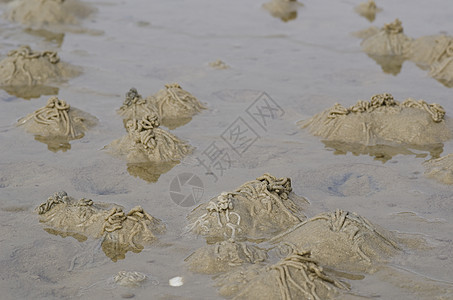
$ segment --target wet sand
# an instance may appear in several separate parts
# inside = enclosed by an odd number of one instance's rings
[[[183,234],[187,216],[195,206],[177,205],[170,196],[170,184],[175,177],[184,173],[196,174],[203,183],[202,203],[267,172],[279,177],[290,177],[295,193],[311,202],[304,214],[310,217],[319,213],[339,209],[353,211],[388,230],[427,240],[410,251],[397,256],[383,270],[349,281],[352,293],[366,298],[431,299],[452,297],[453,289],[453,192],[451,187],[425,177],[423,163],[432,157],[421,150],[419,155],[396,155],[385,161],[366,155],[341,154],[295,124],[338,102],[347,107],[378,93],[390,93],[397,99],[414,98],[439,103],[449,115],[453,114],[452,90],[433,79],[411,62],[405,62],[398,76],[383,73],[380,66],[360,49],[360,41],[351,33],[370,27],[369,21],[355,13],[354,8],[360,1],[303,2],[295,19],[285,22],[270,15],[259,2],[197,0],[189,3],[137,0],[133,2],[113,1],[89,1],[97,10],[94,16],[81,24],[88,32],[65,34],[56,38],[40,33],[31,34],[16,24],[0,19],[0,54],[3,58],[10,51],[25,43],[38,51],[46,49],[57,51],[62,60],[84,69],[81,75],[58,85],[58,97],[99,119],[99,124],[86,133],[83,139],[70,141],[70,149],[53,152],[15,125],[18,119],[44,105],[49,96],[24,100],[0,90],[0,288],[2,299],[120,299],[134,295],[136,299],[183,299],[220,298],[212,276],[192,273],[183,260],[206,243],[204,238]],[[111,156],[102,148],[125,134],[122,118],[116,113],[130,87],[135,87],[145,97],[154,94],[166,84],[177,82],[208,107],[186,124],[170,131],[195,147],[195,151],[153,183],[131,175],[126,162]],[[157,242],[138,253],[128,252],[125,259],[114,262],[104,255],[98,240],[91,239],[81,242],[70,236],[64,238],[46,231],[34,209],[51,195],[62,189],[75,198],[89,198],[130,208],[139,205],[166,225],[167,230]],[[406,34],[413,38],[442,33],[453,35],[449,0],[437,0],[414,5],[411,1],[385,1],[377,2],[382,9],[372,24],[379,27],[398,18],[403,22]],[[149,279],[138,288],[115,286],[113,277],[123,270],[144,273]],[[199,162],[208,163],[213,144],[225,149],[231,156],[223,165],[223,174],[216,168],[210,174]],[[227,134],[238,124],[249,128],[249,138],[253,143],[233,151],[234,141]],[[257,104],[274,103],[276,119],[253,118]],[[210,67],[209,63],[218,59],[224,61],[230,68],[220,70]],[[171,287],[168,280],[177,276],[185,278],[181,287]],[[453,141],[446,141],[441,157],[453,151]]]

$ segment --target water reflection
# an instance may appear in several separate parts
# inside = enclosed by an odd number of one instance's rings
[[[362,39],[361,46],[363,51],[380,65],[384,73],[395,75],[399,74],[405,59],[414,62],[420,69],[429,71],[429,75],[445,86],[449,88],[453,87],[453,37],[444,35],[423,36],[415,40],[404,35],[402,24],[397,18],[394,22],[385,25],[380,29],[373,27],[355,33],[356,36]]]
[[[192,119],[192,117],[183,117],[181,118],[163,118],[161,122],[162,126],[164,126],[171,130],[172,130],[185,125],[191,121]]]
[[[135,177],[138,177],[148,182],[157,182],[159,178],[162,174],[166,173],[179,163],[179,161],[171,161],[167,162],[163,162],[157,163],[159,162],[137,163],[127,163],[127,170],[129,174]]]
[[[357,144],[323,140],[326,149],[333,149],[335,155],[345,155],[350,152],[352,154],[356,156],[363,155],[368,155],[372,157],[376,160],[385,163],[397,155],[413,155],[418,158],[424,158],[429,155],[433,158],[439,158],[443,150],[443,145],[442,143],[424,146],[410,145],[386,145],[382,144],[371,146],[366,146],[361,144]],[[411,150],[422,151],[422,153],[418,153]]]
[[[273,17],[281,19],[283,22],[287,22],[293,20],[297,18],[297,12],[298,8],[303,6],[303,4],[295,0],[271,0],[270,2],[264,3],[262,7],[268,11]]]
[[[45,231],[50,234],[60,236],[63,238],[69,237],[73,237],[75,239],[79,242],[83,242],[87,241],[88,237],[79,233],[69,232],[62,231],[51,228],[44,228]]]
[[[122,242],[124,243],[108,238],[108,237],[103,240],[101,245],[102,249],[106,256],[110,258],[113,262],[117,262],[119,260],[125,259],[126,253],[130,251],[134,253],[139,253],[145,248],[141,245],[136,245],[132,246],[128,243]]]
[[[69,142],[69,139],[65,138],[53,138],[36,135],[35,140],[40,142],[46,144],[49,150],[55,153],[59,151],[66,152],[66,151],[71,149],[71,146]]]
[[[31,35],[36,36],[43,38],[44,38],[45,41],[55,43],[59,48],[62,45],[65,35],[64,33],[59,33],[50,31],[43,29],[35,29],[27,28],[23,30],[25,31],[24,32]]]
[[[108,237],[104,237],[101,243],[101,247],[105,255],[109,258],[114,262],[116,262],[119,260],[125,259],[127,252],[131,251],[135,253],[140,253],[145,247],[141,245],[134,245],[134,247],[127,243],[122,243],[113,239]],[[50,234],[62,237],[62,238],[71,237],[82,243],[87,241],[88,237],[82,234],[78,233],[62,231],[50,228],[44,228],[45,231]]]
[[[59,91],[59,88],[50,86],[42,85],[36,85],[32,86],[1,86],[0,88],[9,94],[16,97],[28,100],[35,98],[39,98],[42,96],[58,95]]]
[[[368,54],[369,57],[374,60],[377,64],[381,66],[383,72],[387,74],[390,74],[395,76],[399,74],[401,72],[402,66],[404,62],[407,59],[403,56],[397,55],[390,55],[382,56],[378,55]]]

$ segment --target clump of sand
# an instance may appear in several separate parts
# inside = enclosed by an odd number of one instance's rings
[[[256,179],[245,183],[234,191],[230,192],[224,192],[214,199],[195,208],[188,217],[190,225],[188,225],[187,230],[204,236],[209,240],[224,240],[230,238],[242,240],[260,241],[268,239],[305,219],[302,210],[302,205],[306,203],[306,200],[292,193],[291,179],[287,178],[277,178],[269,174],[265,174]]]
[[[326,266],[352,272],[362,272],[372,270],[374,266],[385,261],[390,257],[396,254],[401,248],[396,237],[392,233],[374,225],[369,221],[358,214],[338,209],[333,212],[322,213],[307,220],[295,226],[284,233],[273,238],[271,242],[275,243],[277,242],[290,245],[290,250],[297,249],[309,249],[312,257]]]
[[[429,75],[448,87],[453,87],[453,37],[445,35],[439,35],[425,36],[415,39],[415,40],[403,34],[403,28],[400,21],[397,19],[392,23],[386,24],[381,29],[373,27],[360,31],[354,34],[363,40],[361,44],[363,51],[365,52],[381,66],[384,72],[396,75],[400,72],[402,65],[405,60],[410,60],[417,64],[420,68],[429,70]]]
[[[75,25],[79,24],[81,20],[93,13],[94,9],[87,4],[76,0],[16,0],[9,2],[6,14],[7,19],[14,22],[20,23],[26,26],[34,28],[52,28],[56,25]]]
[[[186,143],[167,131],[159,128],[159,121],[157,116],[153,115],[147,115],[139,119],[132,119],[128,121],[126,125],[128,134],[122,138],[114,141],[106,147],[113,155],[123,157],[130,163],[143,163],[156,162],[161,163],[178,161],[191,152],[191,147]]]
[[[310,251],[304,251],[294,250],[273,264],[247,266],[222,275],[217,278],[216,285],[220,287],[219,292],[222,296],[235,299],[331,299],[339,296],[342,290],[349,290],[349,286],[342,282],[334,275],[328,274],[317,260],[312,257]]]
[[[34,134],[37,140],[47,143],[50,148],[52,144],[57,144],[66,143],[71,140],[82,138],[87,130],[96,125],[98,121],[97,118],[79,109],[72,107],[63,100],[56,97],[51,97],[48,100],[46,105],[25,117],[18,120],[17,125],[24,128],[28,132]]]
[[[147,281],[148,277],[146,274],[140,272],[134,271],[119,271],[113,278],[113,280],[116,284],[127,287],[137,287],[142,285]]]
[[[422,100],[408,99],[401,103],[397,101],[389,94],[379,94],[373,96],[369,102],[359,101],[353,106],[346,108],[337,103],[332,107],[317,114],[308,120],[299,122],[302,128],[308,128],[312,134],[323,137],[326,141],[331,141],[369,146],[382,145],[407,145],[424,146],[442,143],[452,138],[450,119],[446,117],[444,108],[437,103],[429,104]]]
[[[438,159],[434,159],[424,162],[425,171],[425,175],[438,181],[442,183],[452,185],[453,183],[453,154],[449,154]]]
[[[414,41],[409,54],[409,59],[416,63],[420,67],[423,69],[429,69],[429,75],[431,76],[448,87],[453,87],[453,37],[444,35],[437,35],[433,36],[426,36],[418,38]]]
[[[394,22],[386,24],[380,29],[372,27],[355,34],[359,37],[363,39],[361,46],[363,51],[371,58],[379,64],[384,72],[395,75],[399,73],[403,63],[407,58],[408,53],[411,46],[412,40],[404,34],[401,20],[397,19]]]
[[[40,217],[40,221],[50,227],[52,233],[64,236],[72,236],[81,241],[85,240],[89,237],[97,239],[102,237],[102,248],[105,254],[114,261],[119,259],[123,259],[127,251],[139,252],[143,249],[144,245],[150,244],[157,239],[156,234],[161,233],[165,230],[165,226],[157,219],[148,214],[139,206],[132,209],[127,213],[124,212],[122,207],[114,204],[96,203],[90,199],[83,198],[78,200],[68,196],[66,192],[58,192],[49,198],[36,209]]]
[[[80,74],[80,70],[77,68],[61,61],[57,53],[53,51],[46,51],[40,52],[34,51],[28,46],[22,46],[17,49],[9,52],[6,58],[0,61],[0,86],[6,90],[19,95],[23,94],[28,95],[22,90],[27,88],[44,89],[46,85],[62,82],[70,78]]]
[[[221,295],[235,299],[338,299],[345,292],[349,293],[350,286],[342,275],[355,274],[356,278],[363,278],[362,273],[374,273],[379,265],[384,267],[389,258],[401,252],[401,240],[392,233],[373,224],[363,217],[357,214],[338,209],[334,212],[322,213],[300,223],[271,239],[267,245],[267,255],[256,261],[242,257],[237,264],[233,264],[225,268],[223,274],[217,274],[215,279]],[[206,260],[198,259],[201,266]],[[252,253],[249,257],[255,257]]]
[[[369,0],[366,2],[361,3],[355,7],[355,11],[360,15],[364,17],[371,22],[375,21],[376,14],[381,11],[383,10],[377,6],[374,0]]]
[[[137,120],[141,119],[146,116],[150,115],[154,115],[159,116],[158,110],[150,100],[149,98],[143,98],[138,92],[136,88],[132,88],[125,94],[125,99],[122,106],[117,110],[118,114],[122,116],[125,124],[126,125],[128,121],[133,120]]]
[[[226,63],[221,60],[217,60],[212,62],[211,63],[210,61],[209,66],[215,69],[221,70],[230,68]]]
[[[139,94],[135,88],[131,88],[127,93],[123,105],[116,111],[123,117],[125,125],[129,120],[140,119],[148,115],[154,115],[159,119],[159,123],[164,126],[173,129],[183,125],[189,122],[195,114],[206,108],[198,99],[188,92],[181,88],[179,84],[174,83],[165,85],[165,89],[160,90],[154,95],[144,98]]]
[[[360,215],[339,209],[333,212],[322,213],[308,219],[301,213],[306,202],[292,193],[290,178],[277,178],[267,173],[257,179],[246,183],[234,191],[222,193],[216,198],[195,208],[188,217],[190,223],[186,230],[206,237],[207,245],[198,249],[186,259],[187,267],[194,272],[215,275],[214,279],[221,295],[235,299],[334,299],[349,291],[349,284],[343,281],[349,276],[339,279],[341,275],[354,273],[357,278],[363,278],[362,273],[372,273],[380,266],[384,266],[390,258],[401,252],[403,240],[392,233],[375,225]]]
[[[174,83],[165,85],[165,89],[162,89],[152,96],[148,97],[148,100],[157,108],[158,114],[162,124],[163,125],[171,129],[178,127],[185,124],[190,121],[193,116],[206,108],[197,98],[187,91],[181,88],[180,84]]]
[[[231,239],[223,241],[209,244],[197,250],[186,259],[187,264],[189,269],[194,272],[208,274],[216,274],[230,271],[239,266],[250,264],[254,264],[262,262],[267,259],[267,251],[258,247],[252,243],[240,242]]]
[[[407,54],[408,50],[411,45],[412,39],[408,37],[403,33],[403,29],[401,21],[397,18],[394,22],[386,24],[375,34],[370,36],[363,40],[361,44],[363,51],[368,54],[382,56],[403,56]]]
[[[271,0],[270,2],[264,3],[262,7],[270,13],[273,17],[281,19],[283,22],[287,22],[293,20],[297,18],[297,9],[304,5],[296,0]]]
[[[269,239],[305,219],[302,210],[307,201],[292,192],[291,180],[287,178],[277,178],[269,174],[264,174],[256,179],[245,183],[233,192],[223,192],[216,198],[195,208],[188,217],[190,223],[186,228],[187,232],[195,233],[206,237],[208,244],[194,252],[186,260],[189,269],[195,272],[209,274],[219,274],[232,271],[242,266],[265,263],[268,257],[267,250],[257,246],[254,242],[261,242]]]

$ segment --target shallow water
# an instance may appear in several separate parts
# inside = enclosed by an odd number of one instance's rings
[[[58,96],[74,106],[96,116],[101,122],[81,139],[70,142],[70,149],[55,152],[14,125],[18,119],[43,106],[49,96],[24,100],[0,91],[0,255],[1,299],[50,299],[54,298],[119,299],[134,294],[136,299],[197,299],[218,297],[212,276],[192,274],[186,268],[184,259],[206,242],[202,239],[183,235],[187,215],[193,207],[177,205],[170,196],[170,182],[183,172],[197,175],[203,184],[202,202],[267,172],[279,177],[291,177],[296,194],[307,197],[311,204],[307,216],[338,208],[354,211],[386,229],[425,238],[427,244],[393,259],[389,267],[361,280],[350,280],[353,293],[368,298],[397,299],[436,299],[446,290],[453,296],[453,192],[451,188],[424,177],[422,163],[431,157],[426,152],[413,150],[420,155],[395,155],[384,163],[367,155],[338,154],[304,130],[299,129],[295,122],[305,119],[337,102],[347,106],[378,93],[389,92],[399,101],[411,97],[441,104],[449,116],[453,115],[452,91],[430,77],[413,63],[406,61],[398,75],[385,74],[375,62],[360,50],[360,41],[351,34],[372,25],[379,26],[400,18],[407,35],[414,38],[440,33],[453,34],[450,0],[438,0],[415,4],[411,1],[379,1],[377,5],[383,8],[372,24],[354,12],[354,8],[360,1],[303,2],[296,19],[286,22],[271,16],[258,1],[183,1],[113,0],[109,1],[88,1],[99,11],[81,25],[89,30],[84,33],[65,33],[64,37],[34,34],[4,20],[0,20],[0,56],[26,42],[35,50],[57,49],[62,60],[83,68],[84,74],[58,86]],[[151,95],[171,82],[177,82],[209,107],[187,124],[171,131],[197,148],[193,154],[153,182],[131,175],[125,162],[108,155],[102,148],[125,134],[122,120],[116,113],[130,87],[136,87],[143,96]],[[114,263],[105,256],[96,240],[80,242],[73,238],[49,234],[39,222],[34,209],[55,192],[63,189],[71,196],[122,205],[128,209],[139,205],[166,224],[167,232],[158,242],[139,253],[127,253],[125,259]],[[140,288],[115,287],[110,280],[121,270],[132,270],[147,274],[151,280]],[[225,170],[209,173],[200,163],[212,149],[213,142],[231,155],[223,164]],[[229,144],[237,145],[227,133],[238,124],[249,128],[251,144],[233,151]],[[255,112],[257,99],[274,105],[276,118],[253,119],[248,112]],[[209,64],[219,58],[231,67],[223,70],[212,69]],[[183,287],[171,287],[167,282],[176,275],[185,278]],[[444,144],[442,155],[453,152],[453,141]]]

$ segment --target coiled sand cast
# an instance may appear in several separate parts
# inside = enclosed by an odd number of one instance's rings
[[[70,78],[80,74],[80,70],[72,65],[61,61],[56,51],[44,51],[42,52],[34,51],[28,46],[22,46],[17,49],[10,51],[4,59],[0,61],[0,87],[9,93],[26,99],[38,97],[42,95],[56,94],[58,89],[50,85],[61,83]]]
[[[217,241],[231,238],[242,240],[259,241],[267,239],[302,221],[305,217],[302,212],[302,205],[307,204],[305,200],[292,193],[291,180],[287,178],[277,178],[269,174],[265,174],[256,179],[245,183],[232,192],[225,192],[210,201],[195,208],[188,217],[190,224],[187,228],[188,231],[205,236],[208,240]]]
[[[344,278],[337,276],[343,272],[364,273],[373,272],[376,266],[386,263],[390,258],[402,250],[399,239],[392,233],[376,226],[357,214],[338,209],[334,212],[322,213],[309,219],[302,214],[302,210],[307,204],[306,200],[293,194],[290,178],[276,178],[268,173],[256,179],[246,183],[233,192],[225,192],[216,198],[196,208],[188,217],[190,223],[186,230],[206,237],[208,244],[196,251],[186,259],[188,267],[191,271],[207,274],[213,274],[221,295],[235,299],[332,299],[349,290],[349,285]]]
[[[164,233],[165,227],[160,221],[147,213],[139,206],[132,209],[127,213],[124,212],[122,207],[114,204],[96,203],[90,199],[83,198],[78,200],[68,196],[66,192],[57,192],[38,207],[37,211],[40,216],[40,221],[50,227],[49,232],[64,236],[73,236],[80,241],[86,240],[88,237],[96,239],[102,239],[102,248],[105,254],[114,261],[125,258],[125,255],[128,251],[139,252],[147,245],[152,243],[157,239],[156,234]]]
[[[87,4],[76,0],[14,0],[9,3],[6,12],[6,16],[9,21],[20,23],[31,28],[43,28],[55,30],[55,25],[74,25],[79,24],[81,20],[93,13],[94,9]]]
[[[130,163],[166,162],[178,161],[191,152],[191,147],[186,143],[167,131],[159,128],[160,124],[157,115],[147,115],[139,119],[132,119],[128,121],[126,125],[128,134],[122,138],[114,141],[105,148],[115,155],[123,157]]]
[[[400,20],[397,19],[393,22],[385,25],[380,29],[373,27],[358,32],[356,35],[363,40],[361,44],[363,51],[365,52],[380,65],[385,73],[389,73],[395,75],[400,72],[402,65],[405,60],[410,60],[417,64],[420,68],[429,70],[429,75],[443,84],[447,87],[453,87],[453,37],[445,35],[435,35],[425,36],[415,39],[408,37],[404,34],[402,24]]]
[[[164,89],[159,90],[155,95],[149,97],[149,101],[154,104],[158,111],[158,115],[163,125],[171,129],[181,126],[189,122],[194,115],[206,108],[198,99],[186,90],[182,89],[180,85],[176,83],[166,84]]]
[[[394,22],[386,24],[380,29],[373,27],[362,32],[364,39],[361,44],[362,50],[371,58],[377,62],[385,73],[389,73],[395,75],[399,73],[403,63],[406,59],[411,47],[412,39],[408,37],[404,34],[401,20],[397,19]]]
[[[192,151],[192,147],[188,144],[166,130],[159,128],[160,123],[157,116],[153,114],[148,114],[139,119],[131,119],[126,122],[126,130],[129,133],[120,139],[114,141],[104,148],[113,155],[121,158],[125,158],[128,163],[127,169],[130,174],[141,178],[149,182],[156,182],[160,175],[170,170]]]
[[[18,120],[17,126],[23,127],[26,131],[35,135],[35,139],[48,144],[49,150],[56,151],[62,149],[70,148],[68,141],[82,138],[87,130],[97,124],[97,118],[76,108],[72,107],[63,100],[56,97],[50,97],[46,105],[25,117]]]
[[[152,102],[151,104],[150,98],[143,98],[138,92],[136,88],[132,88],[125,94],[125,99],[122,106],[117,110],[118,114],[122,116],[126,127],[127,122],[131,120],[139,120],[149,115],[154,115],[160,117],[157,109]]]
[[[452,122],[441,105],[435,103],[431,104],[421,100],[408,99],[402,102],[398,102],[389,94],[379,94],[373,96],[369,102],[359,101],[353,106],[346,108],[337,103],[332,107],[317,114],[308,120],[299,122],[302,128],[307,128],[313,135],[320,136],[336,148],[347,150],[353,148],[360,152],[368,153],[367,148],[374,147],[389,146],[410,148],[431,151],[435,155],[444,142],[452,138]],[[386,149],[381,149],[385,153]]]
[[[123,105],[118,109],[118,113],[123,117],[125,125],[129,120],[140,119],[145,116],[150,115],[155,115],[159,120],[160,124],[170,129],[174,129],[187,123],[191,120],[193,116],[206,108],[198,99],[188,92],[181,88],[180,84],[175,83],[165,85],[165,89],[160,90],[154,95],[144,98],[139,94],[135,88],[131,88],[127,93]]]

